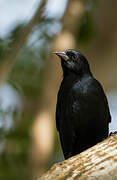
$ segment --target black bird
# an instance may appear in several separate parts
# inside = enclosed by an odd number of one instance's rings
[[[61,61],[61,65],[63,70],[63,78],[58,94],[57,104],[56,111],[56,125],[59,132],[62,148],[65,159],[77,154],[105,139],[108,135],[109,129],[109,122],[111,122],[111,117],[107,100],[106,96],[103,89],[101,85],[93,76],[90,70],[89,64],[86,58],[79,52],[75,50],[67,50],[60,52],[55,52],[56,55],[60,57]]]

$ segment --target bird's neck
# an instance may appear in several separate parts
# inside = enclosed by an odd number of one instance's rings
[[[83,68],[78,68],[80,69],[76,68],[72,68],[74,69],[71,68],[71,69],[67,67],[65,65],[64,67],[62,63],[63,75],[63,77],[73,76],[74,77],[79,77],[79,78],[85,75],[86,74],[88,74],[92,76],[92,73],[91,73],[89,65],[84,66]]]
[[[81,73],[77,73],[70,71],[63,71],[63,79],[71,79],[71,80],[75,79],[79,79],[79,81],[82,77],[87,76],[92,76],[92,75],[91,71],[89,71]]]

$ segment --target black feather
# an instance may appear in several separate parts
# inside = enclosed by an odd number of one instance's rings
[[[93,76],[90,70],[89,64],[85,57],[78,52],[73,50],[66,50],[65,53],[68,57],[67,62],[61,55],[61,62],[63,70],[63,78],[58,94],[57,104],[56,111],[56,125],[60,135],[60,139],[64,155],[66,159],[81,152],[90,147],[101,141],[108,136],[109,126],[109,122],[111,121],[111,117],[107,100],[103,89],[101,85]]]

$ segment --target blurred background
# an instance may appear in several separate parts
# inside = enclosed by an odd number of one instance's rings
[[[50,168],[53,163],[58,162],[64,159],[61,150],[58,134],[56,130],[55,119],[55,113],[57,93],[62,77],[60,62],[52,53],[53,51],[73,48],[79,50],[87,57],[94,75],[102,84],[107,95],[112,117],[112,122],[110,125],[110,132],[117,130],[117,73],[117,7],[117,1],[95,0],[30,0],[11,0],[0,0],[0,180],[15,180],[36,179],[43,173]]]

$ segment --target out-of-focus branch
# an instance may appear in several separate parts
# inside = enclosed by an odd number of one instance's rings
[[[39,23],[42,18],[42,12],[44,7],[46,3],[46,0],[42,0],[41,4],[40,4],[31,20],[29,22],[21,31],[19,34],[19,35],[15,41],[10,52],[4,56],[3,63],[0,68],[0,83],[1,83],[7,80],[8,74],[10,72],[15,61],[15,59],[18,54],[24,45],[26,41],[28,36],[31,32],[33,27],[38,23]]]
[[[32,136],[32,157],[33,167],[35,176],[37,176],[43,172],[47,167],[48,160],[50,160],[51,154],[52,152],[54,139],[55,115],[56,100],[58,87],[60,83],[62,75],[61,73],[60,62],[51,52],[50,55],[46,64],[44,71],[43,92],[40,101],[39,112],[33,125],[31,134]],[[83,10],[83,4],[81,1],[75,0],[69,0],[68,3],[67,9],[62,19],[62,23],[63,27],[62,32],[57,36],[53,38],[52,47],[52,52],[68,48],[75,48],[74,27],[78,21],[82,14]],[[41,173],[40,169],[42,169]]]
[[[91,180],[104,180],[117,179],[117,134],[111,136],[102,142],[96,145],[85,151],[80,154],[70,158],[69,159],[62,162],[54,165],[51,169],[40,178],[38,179],[41,180],[55,180],[59,179],[63,180],[64,179]]]

